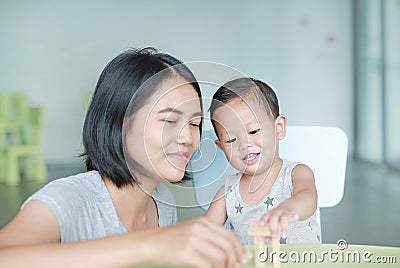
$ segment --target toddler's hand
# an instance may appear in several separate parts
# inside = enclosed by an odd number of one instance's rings
[[[288,210],[278,207],[261,217],[260,222],[259,220],[259,225],[262,226],[268,225],[270,230],[271,236],[266,238],[266,242],[269,242],[273,238],[280,235],[282,238],[286,238],[288,231],[288,224],[292,222],[297,221],[299,217],[295,210]],[[279,226],[280,228],[280,234],[279,233]]]

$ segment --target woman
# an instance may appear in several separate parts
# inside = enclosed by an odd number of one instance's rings
[[[94,267],[116,267],[147,263],[209,267],[214,263],[233,266],[240,260],[245,261],[245,251],[231,232],[215,225],[202,218],[174,225],[177,220],[172,194],[159,182],[163,181],[174,182],[179,181],[184,177],[186,164],[199,145],[202,113],[200,89],[191,71],[174,57],[149,49],[129,50],[117,56],[104,69],[97,84],[86,118],[83,130],[84,155],[88,172],[50,182],[26,201],[15,218],[0,231],[0,262],[8,267],[16,266],[43,267],[65,266]]]

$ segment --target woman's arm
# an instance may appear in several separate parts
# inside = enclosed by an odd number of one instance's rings
[[[210,206],[205,215],[206,218],[215,223],[218,225],[223,226],[225,223],[227,219],[227,214],[225,200],[225,193],[224,186],[222,186],[215,195],[213,200]]]
[[[281,235],[286,238],[287,234],[288,223],[299,220],[303,220],[311,216],[315,211],[317,207],[317,202],[318,200],[314,176],[312,170],[307,166],[303,164],[300,164],[295,166],[292,172],[293,195],[267,214],[262,217],[260,221],[260,225],[268,224],[269,225],[272,237],[276,236],[278,231],[278,227],[281,226]]]
[[[44,202],[33,200],[27,203],[19,212],[13,220],[0,230],[0,248],[24,245],[48,243],[60,243],[60,232],[58,222],[52,210]]]
[[[168,265],[188,265],[196,267],[211,267],[211,263],[224,263],[224,266],[231,266],[237,263],[245,255],[244,250],[232,232],[216,225],[203,217],[195,220],[184,222],[164,228],[136,232],[89,241],[61,244],[57,221],[51,211],[45,204],[38,201],[30,201],[9,224],[0,231],[0,262],[7,267],[124,267],[137,264],[150,263]]]

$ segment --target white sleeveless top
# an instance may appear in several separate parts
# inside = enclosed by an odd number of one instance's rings
[[[282,167],[275,182],[269,191],[260,202],[254,205],[249,205],[244,202],[240,194],[239,188],[239,184],[242,174],[238,173],[228,177],[225,183],[225,195],[227,215],[230,222],[231,228],[236,234],[242,244],[248,245],[254,243],[253,237],[247,234],[250,221],[259,221],[262,216],[278,206],[278,205],[292,196],[293,190],[291,175],[293,168],[299,163],[288,161],[283,159]],[[280,239],[281,244],[320,244],[320,228],[315,213],[309,218],[302,221],[297,221],[289,224],[288,229],[288,237],[284,239]]]

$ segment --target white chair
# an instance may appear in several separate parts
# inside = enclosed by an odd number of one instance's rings
[[[318,193],[318,201],[317,218],[320,224],[320,217],[319,208],[324,207],[334,207],[341,201],[344,191],[345,175],[347,159],[347,152],[348,142],[346,134],[340,129],[335,127],[301,126],[288,126],[285,139],[281,140],[279,147],[281,157],[288,160],[301,162],[307,164],[313,170],[316,182],[316,186]],[[190,162],[192,173],[194,186],[195,196],[199,206],[206,210],[218,189],[224,184],[224,178],[228,175],[238,172],[230,166],[223,153],[214,143],[216,136],[213,130],[204,130],[202,136],[202,141],[199,149],[193,156]]]

